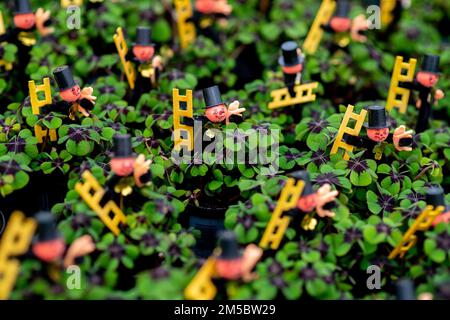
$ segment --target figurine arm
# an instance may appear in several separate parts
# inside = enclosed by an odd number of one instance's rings
[[[398,85],[400,87],[408,89],[417,91],[418,89],[419,91],[420,85],[415,81],[411,81],[413,82],[399,82]]]
[[[367,144],[367,139],[362,138],[364,137],[355,136],[345,133],[344,132],[342,140],[346,143],[353,146],[361,148],[365,147]]]
[[[320,28],[325,32],[329,33],[333,33],[335,32],[333,28],[332,28],[330,24],[324,24],[320,25]]]

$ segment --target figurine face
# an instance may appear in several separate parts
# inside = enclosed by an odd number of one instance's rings
[[[148,61],[153,57],[155,51],[153,46],[149,46],[135,45],[133,48],[133,53],[135,57],[139,60],[143,62]]]
[[[426,87],[432,87],[437,83],[439,79],[439,75],[429,72],[419,71],[416,78],[419,83]]]
[[[26,29],[24,30],[30,29],[34,26],[35,22],[35,17],[34,13],[27,13],[25,14],[16,14],[14,17],[14,25],[19,28],[22,29]]]
[[[389,128],[383,128],[379,129],[367,129],[367,136],[368,136],[370,140],[374,141],[379,142],[386,140],[389,135]]]
[[[134,169],[134,165],[135,159],[136,158],[130,157],[126,158],[112,158],[110,162],[110,166],[112,171],[116,174],[120,176],[127,176],[132,174]]]
[[[239,279],[242,273],[242,258],[238,258],[238,259],[227,260],[221,259],[216,259],[216,270],[218,275],[224,279],[233,280]]]
[[[314,193],[309,195],[301,197],[300,198],[297,205],[299,209],[300,209],[304,212],[309,212],[313,210],[315,208],[316,204],[316,194]]]
[[[73,87],[60,92],[60,95],[63,100],[69,102],[73,102],[79,99],[81,95],[81,90],[79,86],[77,85],[76,85]]]
[[[223,104],[210,108],[206,109],[206,111],[205,113],[208,119],[212,122],[217,122],[215,123],[221,122],[225,120],[227,115],[227,110],[224,104]]]
[[[389,134],[389,128],[383,128],[379,129],[367,129],[367,136],[373,141],[380,142],[386,140]]]
[[[333,27],[331,28],[337,32],[344,32],[349,30],[351,26],[351,21],[349,18],[345,17],[333,17],[330,22],[330,26]]]
[[[303,68],[303,65],[301,64],[296,65],[287,67],[282,67],[283,72],[287,74],[295,74],[301,72]]]
[[[32,250],[35,255],[41,260],[47,262],[53,262],[57,260],[62,257],[65,249],[65,244],[63,239],[54,239],[56,240],[45,241],[34,244]]]

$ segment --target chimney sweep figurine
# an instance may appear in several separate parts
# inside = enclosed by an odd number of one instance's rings
[[[436,102],[444,97],[444,93],[442,90],[438,89],[434,91],[433,88],[437,83],[440,77],[439,68],[439,63],[440,57],[435,55],[425,55],[423,59],[420,71],[416,75],[414,82],[403,82],[399,83],[399,86],[409,89],[418,91],[418,99],[416,103],[416,107],[419,108],[419,114],[416,129],[416,133],[420,133],[429,128],[429,123],[432,113],[432,105],[438,103]]]
[[[375,159],[380,160],[385,149],[388,143],[393,143],[396,150],[399,151],[411,151],[412,137],[413,130],[406,131],[405,126],[402,125],[395,129],[393,135],[390,134],[386,114],[385,107],[379,106],[370,106],[367,108],[368,112],[368,123],[365,124],[367,133],[367,137],[360,137],[354,136],[344,133],[343,137],[343,141],[356,147],[365,148],[369,151],[375,153]]]
[[[136,158],[136,154],[132,152],[131,137],[129,134],[118,134],[113,137],[113,154],[110,163],[111,170],[113,174],[110,178],[107,179],[105,187],[105,195],[102,199],[102,204],[110,200],[114,197],[114,193],[118,193],[122,196],[127,196],[132,194],[134,184],[139,188],[151,182],[151,173],[149,170],[150,160],[145,161],[145,156],[142,154]]]
[[[29,0],[15,0],[14,15],[13,19],[14,27],[10,28],[2,35],[0,35],[0,42],[8,42],[16,45],[18,49],[18,58],[19,68],[24,71],[30,59],[30,55],[29,55],[31,48],[36,42],[35,30],[37,30],[41,36],[46,36],[54,32],[54,28],[48,26],[50,23],[50,11],[44,11],[41,7],[34,14]]]
[[[52,106],[56,111],[63,113],[69,112],[69,118],[74,121],[79,111],[85,117],[90,117],[90,112],[93,108],[95,103],[96,97],[92,95],[93,91],[93,87],[86,87],[81,90],[79,85],[74,79],[71,70],[68,66],[60,66],[53,71],[53,73],[56,83],[59,88],[60,94],[62,101],[54,103]]]
[[[219,278],[227,280],[236,280],[241,278],[245,281],[251,281],[255,276],[252,272],[252,270],[262,256],[262,249],[253,244],[248,245],[242,253],[240,248],[235,233],[231,231],[223,231],[219,237],[219,252],[220,252],[216,258],[215,267],[216,265],[216,272]]]
[[[313,190],[309,175],[307,171],[298,171],[291,174],[293,178],[304,181],[304,187],[297,203],[297,207],[286,212],[285,214],[294,218],[300,217],[300,215],[304,215],[301,225],[305,230],[314,230],[318,221],[311,216],[315,213],[311,212],[315,209],[319,217],[334,217],[335,213],[331,211],[336,205],[335,200],[339,193],[337,190],[331,190],[331,186],[327,184],[322,185],[317,191]]]
[[[304,56],[301,50],[298,46],[294,41],[286,41],[281,46],[281,50],[282,54],[279,58],[279,63],[282,68],[283,72],[285,85],[288,89],[291,96],[294,97],[296,94],[294,90],[295,85],[299,85],[301,81],[301,77],[304,65]]]
[[[350,41],[350,36],[353,41],[361,42],[365,42],[368,38],[362,34],[368,29],[367,21],[364,16],[360,15],[356,17],[352,21],[349,16],[350,12],[350,3],[346,0],[337,0],[336,9],[333,15],[327,24],[320,27],[326,32],[335,34],[335,40],[339,47],[346,47]]]
[[[447,205],[445,201],[445,195],[443,189],[440,187],[435,187],[435,186],[427,188],[426,193],[426,204],[428,205],[432,205],[435,209],[440,206],[444,206],[444,212],[437,216],[433,222],[434,227],[435,226],[441,222],[449,224],[450,218],[450,205]]]
[[[139,26],[136,32],[136,41],[133,45],[132,50],[127,53],[126,59],[133,62],[137,71],[137,76],[135,88],[134,87],[132,102],[136,104],[142,94],[149,93],[152,88],[156,87],[157,82],[160,72],[162,72],[164,65],[162,57],[158,55],[155,56],[155,46],[151,39],[151,30],[149,27]]]
[[[245,110],[245,108],[239,108],[240,103],[236,100],[231,103],[227,108],[226,104],[222,100],[219,88],[217,85],[203,89],[203,95],[206,107],[205,115],[208,120],[214,123],[221,123],[225,121],[226,124],[233,122],[239,123],[242,122],[242,114]]]
[[[85,235],[75,239],[71,245],[67,247],[65,242],[58,232],[56,226],[56,222],[53,214],[49,212],[41,211],[34,216],[38,224],[37,235],[32,246],[32,253],[40,260],[49,264],[49,275],[52,280],[56,281],[59,279],[61,271],[71,265],[76,264],[78,259],[91,253],[95,250],[95,245],[91,236]]]
[[[198,33],[213,40],[216,44],[220,42],[219,36],[217,32],[213,27],[215,21],[222,25],[226,25],[227,21],[226,18],[232,13],[232,8],[230,4],[228,4],[227,0],[195,0],[195,8],[193,16],[189,19],[187,19],[188,22],[192,21],[196,25]]]

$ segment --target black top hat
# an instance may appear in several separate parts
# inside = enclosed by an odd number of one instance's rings
[[[439,187],[428,187],[426,191],[426,201],[427,205],[431,205],[435,207],[442,206],[446,209],[448,208],[445,203],[445,198],[444,191]]]
[[[336,5],[336,9],[334,15],[336,17],[348,17],[350,12],[350,3],[346,0],[338,0]]]
[[[436,55],[425,55],[422,61],[421,70],[422,71],[424,71],[432,73],[439,74],[439,65],[440,57]]]
[[[234,232],[230,231],[223,231],[219,236],[219,244],[221,251],[219,258],[220,259],[229,260],[236,259],[242,256],[236,236]]]
[[[113,157],[116,158],[124,158],[131,157],[135,156],[135,152],[134,154],[132,150],[131,140],[131,136],[128,134],[115,134],[113,138]]]
[[[203,89],[203,95],[206,107],[206,109],[211,108],[224,103],[222,100],[219,88],[217,85]]]
[[[151,41],[151,34],[152,36],[151,30],[149,27],[139,26],[137,27],[136,38],[136,43],[135,41],[134,45],[139,45],[146,46],[153,45],[153,43]]]
[[[416,300],[414,285],[414,284],[411,279],[405,279],[400,279],[396,284],[397,301],[398,300]]]
[[[280,56],[278,61],[281,66],[294,66],[299,64],[300,60],[299,56],[297,52],[298,46],[296,42],[292,41],[286,41],[288,42],[284,42],[281,46],[282,55]]]
[[[32,8],[29,0],[15,0],[14,14],[20,14],[33,13]]]
[[[306,171],[297,171],[289,175],[296,179],[305,181],[304,182],[304,186],[301,195],[303,197],[314,193],[308,172]]]
[[[35,214],[35,219],[38,225],[37,230],[37,241],[40,242],[49,241],[54,240],[60,238],[59,234],[56,227],[56,222],[54,217],[51,212],[42,211]]]
[[[379,106],[369,106],[368,108],[367,106],[368,114],[368,121],[365,125],[367,128],[372,129],[379,129],[386,128],[388,127],[387,118],[385,107]]]
[[[53,72],[53,74],[56,82],[61,92],[62,91],[72,88],[74,86],[78,83],[74,80],[72,72],[70,68],[66,65],[56,68]]]

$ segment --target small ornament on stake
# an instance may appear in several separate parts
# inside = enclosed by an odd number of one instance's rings
[[[54,78],[59,90],[59,94],[62,101],[57,102],[52,105],[52,108],[62,113],[68,113],[69,119],[75,120],[77,115],[80,113],[85,117],[90,117],[91,113],[89,112],[94,108],[96,97],[92,95],[93,91],[93,87],[85,87],[82,90],[74,78],[71,69],[65,65],[57,68],[53,72]]]
[[[406,131],[406,127],[402,125],[395,129],[393,134],[390,135],[385,108],[381,106],[367,106],[368,116],[368,121],[366,125],[367,137],[360,137],[351,131],[359,132],[364,118],[359,118],[358,128],[354,128],[358,130],[352,130],[347,128],[347,124],[341,124],[336,140],[331,151],[331,154],[336,153],[339,147],[346,149],[348,151],[352,151],[354,148],[347,148],[348,145],[360,148],[366,148],[368,152],[373,152],[376,160],[380,160],[388,143],[392,143],[397,151],[412,151],[412,130]],[[343,159],[348,160],[349,158],[348,154],[345,154]],[[348,118],[344,117],[343,122],[348,123]]]
[[[299,217],[304,214],[303,218],[300,224],[304,230],[314,230],[317,224],[317,220],[312,216],[315,209],[320,217],[334,217],[334,212],[330,211],[334,206],[335,200],[339,191],[332,191],[330,184],[325,184],[316,191],[313,190],[308,173],[305,171],[299,171],[291,174],[292,178],[288,179],[285,186],[282,191],[276,207],[267,226],[259,245],[263,248],[267,248],[270,244],[270,248],[276,250],[279,246],[286,230],[292,218]],[[298,180],[294,187],[294,179]]]
[[[150,168],[151,160],[146,160],[144,155],[142,153],[138,156],[132,151],[131,138],[130,134],[116,134],[113,138],[113,145],[114,151],[110,163],[111,170],[113,174],[107,180],[105,186],[105,193],[102,200],[102,204],[109,199],[113,199],[115,193],[119,194],[121,200],[132,193],[134,184],[135,185],[140,188],[150,183],[151,181],[151,173],[149,169]]]
[[[279,63],[283,71],[285,85],[288,89],[291,96],[295,96],[294,87],[300,84],[302,72],[304,67],[304,56],[301,51],[301,50],[294,41],[286,41],[281,46],[281,50],[282,54],[279,58]]]
[[[398,82],[399,87],[411,90],[418,91],[418,99],[416,103],[416,107],[419,108],[419,114],[416,126],[416,133],[420,133],[428,129],[432,111],[432,106],[444,97],[444,92],[439,89],[433,89],[440,77],[439,64],[440,57],[436,55],[425,55],[422,61],[421,69],[418,71],[414,80],[412,80],[412,75],[414,71],[413,67],[409,68],[407,76],[407,82]],[[389,98],[395,94],[395,79],[393,74],[394,85],[391,83],[394,93],[389,92],[388,103],[390,107],[391,105]],[[400,105],[401,111],[406,111],[407,101],[405,97]],[[405,91],[405,95],[409,97],[408,91]],[[397,57],[398,61],[403,58]],[[394,66],[394,72],[396,71]],[[400,76],[399,79],[401,81]]]
[[[368,24],[364,15],[359,15],[352,20],[349,16],[350,12],[350,3],[346,0],[339,0],[335,1],[323,0],[323,1],[315,20],[305,40],[304,49],[307,54],[313,54],[315,53],[323,35],[323,31],[334,34],[334,40],[337,45],[342,48],[347,46],[351,40],[359,42],[365,42],[367,38],[364,33],[368,28]]]
[[[215,281],[223,283],[230,280],[237,280],[241,279],[246,282],[253,280],[256,276],[252,271],[262,256],[263,250],[259,247],[253,244],[248,244],[243,252],[240,248],[235,234],[231,231],[224,231],[219,237],[219,248],[214,252],[213,256],[208,259],[186,288],[185,291],[185,298],[193,300],[211,300],[217,295],[217,289],[213,282]]]
[[[75,264],[77,259],[92,253],[95,249],[95,245],[91,236],[87,235],[82,236],[74,240],[68,248],[65,242],[57,230],[55,217],[49,212],[42,211],[36,214],[35,218],[38,225],[37,230],[37,235],[33,243],[32,250],[33,254],[40,260],[47,264],[48,274],[53,281],[59,281],[61,275],[61,271],[70,266]]]

